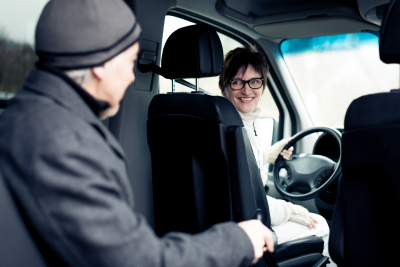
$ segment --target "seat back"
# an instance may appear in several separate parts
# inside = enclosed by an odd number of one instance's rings
[[[342,138],[342,163],[343,175],[340,185],[338,197],[333,217],[329,250],[333,260],[341,266],[389,266],[400,260],[400,233],[399,229],[400,221],[400,167],[400,139],[400,114],[399,110],[400,100],[399,90],[394,91],[363,96],[353,101],[346,112],[344,131]],[[400,23],[400,1],[392,1],[386,14],[381,31],[380,46],[380,55],[382,60],[388,63],[400,63],[400,52],[398,30]]]
[[[268,209],[259,171],[241,119],[234,106],[229,101],[222,97],[196,94],[176,93],[155,96],[149,107],[149,117],[147,125],[148,139],[152,161],[155,215],[155,229],[158,234],[162,235],[170,231],[182,231],[190,233],[195,233],[203,231],[216,223],[227,221],[239,221],[254,218],[257,208],[260,214],[264,214],[266,225],[269,220]],[[259,197],[255,199],[254,188],[258,188]]]
[[[12,196],[1,177],[0,178],[0,257],[0,266],[15,267],[25,266],[38,267],[44,267],[48,266],[22,218],[21,214],[19,213],[18,208]]]
[[[256,218],[258,213],[265,224],[270,227],[269,211],[259,171],[242,120],[233,104],[223,97],[200,94],[176,93],[155,95],[149,107],[147,130],[152,161],[155,219],[155,228],[158,236],[170,231],[181,231],[191,233],[201,232],[216,223],[227,221],[239,221]],[[160,73],[168,73],[167,78],[193,78],[215,76],[221,72],[223,63],[222,48],[218,35],[210,26],[196,25],[180,29],[168,38],[163,54],[162,68]],[[175,49],[180,46],[187,50]],[[195,44],[187,47],[187,43]],[[175,65],[170,65],[174,62],[179,62]]]
[[[400,261],[400,233],[398,229],[400,222],[400,196],[398,192],[400,188],[400,156],[398,152],[400,148],[400,112],[397,111],[400,103],[400,92],[391,92],[364,96],[352,102],[347,112],[345,122],[345,130],[342,137],[342,159],[343,175],[340,186],[341,191],[333,219],[333,224],[331,236],[335,239],[341,237],[343,243],[330,244],[330,253],[336,263],[342,261],[349,266],[389,266],[391,262]],[[336,251],[341,247],[342,252]]]

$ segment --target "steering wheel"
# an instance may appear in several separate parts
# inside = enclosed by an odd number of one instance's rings
[[[301,153],[302,154],[293,154],[289,160],[285,160],[280,154],[275,163],[273,170],[275,186],[279,193],[290,199],[299,200],[306,200],[314,198],[320,194],[340,176],[342,172],[341,163],[341,133],[336,129],[328,127],[314,127],[300,132],[295,135],[290,142],[286,145],[284,149],[288,149],[304,137],[315,132],[324,132],[333,136],[338,141],[340,148],[340,156],[338,162],[336,162],[324,156]],[[279,173],[282,168],[287,169],[287,178],[283,179],[280,178]],[[297,191],[297,194],[292,193]]]

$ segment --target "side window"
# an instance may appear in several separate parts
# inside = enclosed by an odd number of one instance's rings
[[[2,1],[0,4],[0,115],[8,99],[12,98],[21,87],[25,78],[34,65],[37,59],[34,50],[34,40],[35,26],[42,10],[48,0],[15,0],[11,1]]]
[[[270,147],[273,137],[274,128],[279,122],[279,110],[270,92],[269,88],[265,88],[263,95],[259,103],[259,107],[262,109],[262,115],[264,118],[262,121],[262,133],[264,141],[263,146]],[[194,25],[194,23],[181,18],[167,15],[165,19],[162,47],[162,50],[168,37],[177,29],[191,25]],[[203,78],[199,79],[199,87],[208,93],[214,95],[222,95],[218,85],[218,77],[210,77],[208,78]],[[224,55],[225,55],[230,51],[238,47],[244,47],[245,44],[238,41],[224,34],[217,31],[221,41]],[[172,91],[172,81],[159,76],[159,93],[167,93]],[[175,92],[190,92],[194,90],[191,88],[176,82],[175,87]],[[195,79],[185,79],[185,81],[195,85]]]

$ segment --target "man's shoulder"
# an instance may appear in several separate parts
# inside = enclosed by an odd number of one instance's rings
[[[27,127],[41,129],[52,126],[52,127],[56,126],[61,127],[64,125],[72,126],[80,121],[79,117],[64,106],[53,99],[44,95],[36,94],[23,89],[11,102],[4,112],[4,118],[1,118],[1,122],[4,120],[13,125],[21,127]],[[58,130],[56,128],[52,130]]]
[[[93,131],[97,131],[90,124],[73,112],[59,103],[49,97],[43,95],[35,94],[25,90],[20,93],[13,99],[0,118],[0,139],[6,140],[17,139],[23,143],[28,142],[34,145],[40,146],[47,142],[56,145],[61,142],[63,143],[84,141],[85,138],[96,139],[96,135],[93,135]]]

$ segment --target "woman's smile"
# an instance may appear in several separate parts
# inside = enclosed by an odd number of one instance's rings
[[[250,103],[253,99],[254,98],[238,98],[244,103]]]

